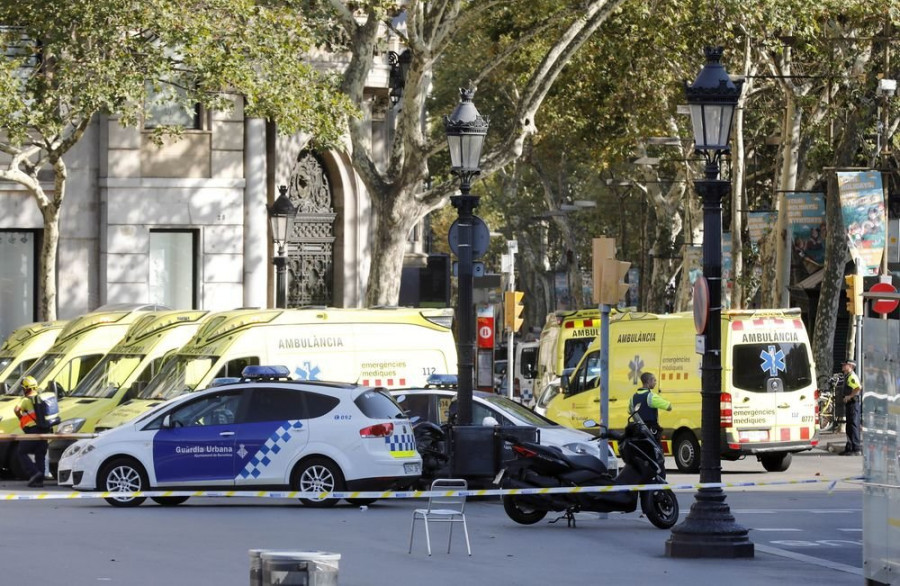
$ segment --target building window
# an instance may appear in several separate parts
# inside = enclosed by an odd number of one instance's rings
[[[149,129],[164,127],[179,126],[188,130],[204,130],[202,111],[200,104],[195,104],[191,107],[185,107],[183,100],[185,93],[184,89],[168,84],[162,86],[157,90],[148,84],[147,89],[147,98],[145,104],[145,113],[144,128]]]
[[[22,231],[0,230],[0,309],[0,339],[5,339],[18,327],[37,320],[36,300],[37,296],[37,279],[39,252],[39,240],[38,233],[34,231]]]
[[[150,230],[150,247],[149,302],[163,305],[176,309],[193,309],[197,307],[197,287],[198,279],[197,264],[199,236],[196,230]]]

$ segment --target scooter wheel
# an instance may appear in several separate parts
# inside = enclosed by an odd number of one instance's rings
[[[542,520],[548,512],[522,503],[521,499],[513,495],[506,495],[502,497],[504,509],[509,518],[517,523],[525,525],[532,525]]]
[[[655,490],[651,491],[641,492],[641,507],[643,512],[654,526],[661,529],[670,529],[678,522],[679,516],[679,505],[675,493],[670,490]]]

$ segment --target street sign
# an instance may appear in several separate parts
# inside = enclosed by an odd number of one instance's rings
[[[477,311],[476,321],[477,341],[477,348],[494,349],[494,311],[493,306],[488,305],[486,306],[480,306]]]
[[[872,307],[873,311],[880,314],[888,314],[894,311],[900,303],[900,300],[879,299],[874,301]],[[870,288],[870,292],[875,293],[895,293],[897,290],[891,283],[881,282],[875,284]]]
[[[473,215],[472,234],[472,258],[475,259],[482,257],[488,249],[490,242],[490,235],[489,228],[481,218]],[[448,236],[448,242],[452,252],[459,258],[458,246],[459,248],[459,220],[457,219],[451,226]]]
[[[704,276],[699,276],[696,280],[693,286],[693,314],[695,326],[697,334],[703,334],[706,328],[709,312],[709,290],[707,281]]]

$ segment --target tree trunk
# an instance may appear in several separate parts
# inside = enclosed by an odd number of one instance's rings
[[[38,279],[40,292],[39,309],[39,320],[44,321],[53,321],[57,319],[57,296],[56,269],[58,253],[59,233],[59,208],[51,205],[41,209],[43,220],[43,234]]]

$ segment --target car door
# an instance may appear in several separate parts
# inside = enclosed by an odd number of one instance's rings
[[[245,419],[235,439],[237,471],[235,483],[239,486],[266,485],[284,485],[289,482],[290,467],[309,442],[310,428],[310,416],[304,391],[294,388],[259,385],[253,389]]]
[[[236,431],[240,426],[242,402],[246,400],[245,393],[238,388],[204,395],[181,404],[168,413],[170,426],[160,428],[153,438],[153,463],[157,486],[197,485],[229,487],[233,485],[235,474],[235,441]]]

